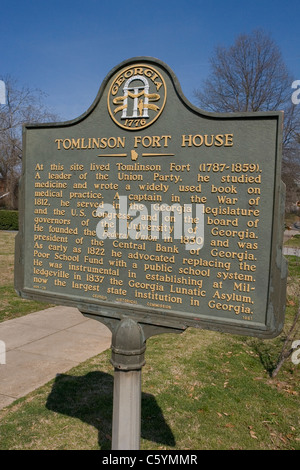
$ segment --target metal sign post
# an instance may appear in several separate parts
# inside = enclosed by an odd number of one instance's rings
[[[146,347],[144,336],[142,329],[136,322],[128,317],[120,322],[112,338],[112,363],[115,369],[114,374],[113,416],[112,429],[112,450],[138,450],[140,447],[141,411],[141,369],[145,363],[144,354]]]
[[[140,324],[128,317],[120,321],[110,318],[103,319],[88,313],[82,312],[84,316],[95,319],[102,322],[112,331],[111,362],[114,367],[113,410],[112,427],[112,450],[140,450],[141,424],[141,394],[142,368],[145,364],[146,340],[150,337],[155,335],[168,333],[179,334],[183,332],[185,328],[165,327],[146,325],[148,324]]]

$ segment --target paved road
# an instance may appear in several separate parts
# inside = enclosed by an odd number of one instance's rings
[[[300,257],[300,250],[299,248],[287,247],[283,247],[283,254],[286,255],[291,255]]]

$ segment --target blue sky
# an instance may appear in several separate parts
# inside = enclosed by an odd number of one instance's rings
[[[270,34],[281,50],[285,62],[295,80],[300,78],[300,0],[222,0],[161,0],[157,2],[129,0],[1,0],[0,7],[0,77],[10,74],[22,85],[40,89],[47,94],[45,102],[51,111],[58,114],[63,121],[75,118],[87,110],[94,100],[102,82],[111,69],[127,58],[139,56],[150,56],[158,58],[169,65],[179,80],[185,96],[193,103],[193,90],[200,87],[209,72],[209,59],[217,45],[230,46],[240,33],[250,33],[253,29],[261,28]]]

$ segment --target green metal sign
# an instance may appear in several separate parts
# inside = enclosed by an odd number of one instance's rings
[[[78,307],[81,311],[105,320],[129,318],[142,324],[183,329],[190,326],[261,337],[274,337],[281,331],[284,321],[286,262],[282,255],[282,242],[284,203],[284,189],[280,179],[281,155],[282,113],[211,114],[194,107],[183,95],[174,73],[161,61],[150,58],[133,58],[115,67],[105,79],[94,102],[85,114],[70,122],[30,125],[24,126],[24,150],[21,195],[20,227],[16,242],[15,288],[22,297]]]

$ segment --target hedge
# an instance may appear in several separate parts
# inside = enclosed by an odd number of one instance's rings
[[[0,210],[0,230],[18,230],[18,211]]]

